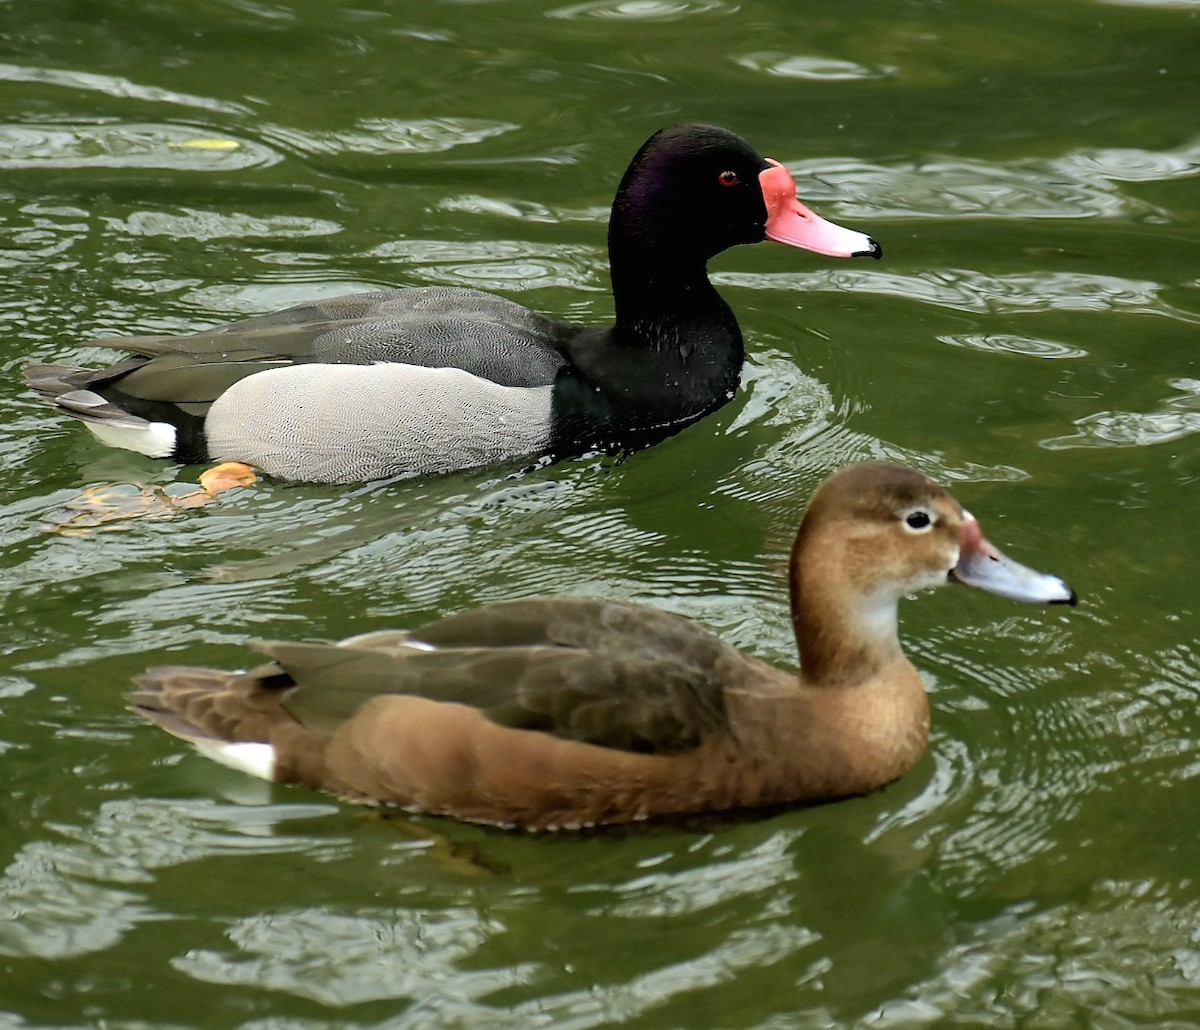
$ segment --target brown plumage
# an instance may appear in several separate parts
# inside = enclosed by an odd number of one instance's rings
[[[133,709],[219,760],[285,782],[324,788],[349,798],[387,802],[476,821],[543,829],[624,822],[661,815],[759,807],[866,793],[900,777],[923,754],[928,734],[928,703],[919,675],[900,650],[896,624],[897,601],[915,590],[954,580],[1029,602],[1075,604],[1075,594],[1060,580],[1022,567],[997,552],[955,500],[928,477],[893,465],[871,463],[847,467],[821,485],[808,506],[793,548],[789,583],[802,672],[784,672],[744,654],[687,620],[647,606],[583,599],[523,600],[487,606],[408,631],[374,632],[335,644],[260,642],[251,645],[273,661],[243,674],[181,667],[153,668],[137,679]]]

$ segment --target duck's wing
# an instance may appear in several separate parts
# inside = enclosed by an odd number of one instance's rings
[[[503,647],[546,644],[602,651],[638,652],[654,656],[676,645],[679,635],[693,636],[698,633],[718,643],[716,639],[687,619],[647,605],[588,598],[536,598],[490,604],[442,618],[409,632],[407,637],[435,647],[475,646]]]
[[[139,410],[136,403],[173,405],[186,413],[202,418],[214,400],[235,383],[252,374],[293,363],[285,358],[247,349],[235,354],[222,353],[210,355],[177,353],[165,353],[151,361],[143,356],[131,357],[101,369],[52,364],[30,364],[24,371],[26,385],[41,397],[69,411],[81,419],[117,423],[123,416],[127,419]]]
[[[284,673],[289,688],[282,702],[294,718],[311,730],[329,735],[373,698],[385,695],[409,695],[476,708],[497,724],[628,751],[669,755],[694,748],[711,734],[728,731],[723,684],[745,661],[737,651],[689,621],[651,608],[594,601],[539,601],[490,606],[434,623],[410,634],[372,634],[339,644],[256,643],[275,663],[246,675],[264,680]]]
[[[186,336],[115,337],[92,340],[88,344],[130,351],[142,357],[117,366],[124,392],[158,400],[174,391],[182,367],[193,366],[202,382],[221,380],[220,365],[235,379],[259,370],[261,362],[284,364],[312,362],[362,364],[388,362],[461,369],[504,386],[542,386],[552,384],[565,360],[557,344],[573,331],[570,327],[505,299],[470,289],[430,287],[347,295],[299,305]],[[91,385],[111,381],[115,376],[106,370]],[[250,366],[237,375],[243,362]]]

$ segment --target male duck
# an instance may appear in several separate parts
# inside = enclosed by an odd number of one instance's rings
[[[432,287],[359,294],[306,304],[183,337],[125,337],[89,341],[135,354],[104,370],[34,363],[25,370],[29,385],[61,410],[80,419],[105,443],[180,462],[238,461],[283,478],[336,483],[440,473],[534,455],[562,457],[599,449],[639,447],[660,440],[725,403],[736,389],[743,360],[743,341],[734,315],[707,280],[706,261],[731,246],[771,239],[831,256],[882,256],[875,240],[820,219],[796,200],[794,180],[782,165],[763,158],[735,133],[711,126],[681,125],[657,132],[638,151],[620,184],[612,209],[608,240],[616,323],[610,328],[584,327],[545,317],[507,300],[469,289]]]
[[[779,670],[740,652],[684,618],[636,604],[578,599],[528,600],[497,604],[439,620],[414,630],[369,633],[336,644],[259,642],[252,645],[274,661],[242,674],[188,667],[153,668],[138,678],[131,702],[136,711],[219,761],[273,780],[320,787],[353,799],[381,801],[470,820],[539,830],[624,822],[662,815],[758,807],[868,793],[899,777],[919,759],[928,741],[928,704],[919,674],[902,653],[897,634],[897,602],[915,590],[955,581],[1027,602],[1075,604],[1075,593],[1059,579],[1008,560],[985,539],[976,520],[927,476],[888,463],[850,465],[822,484],[807,507],[791,555],[791,606],[801,663],[800,674]]]

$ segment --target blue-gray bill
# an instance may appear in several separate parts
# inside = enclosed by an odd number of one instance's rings
[[[1077,603],[1076,593],[1060,578],[1031,569],[1007,557],[984,537],[976,519],[966,512],[960,530],[960,550],[959,561],[949,574],[952,581],[985,590],[1013,600],[1046,604],[1065,604],[1073,606]]]

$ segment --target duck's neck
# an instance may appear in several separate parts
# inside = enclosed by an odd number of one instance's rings
[[[832,541],[828,547],[810,546],[801,556],[802,538],[798,538],[792,555],[791,596],[792,615],[804,682],[811,686],[850,686],[868,682],[880,677],[897,662],[906,663],[899,641],[897,623],[897,597],[885,589],[874,595],[864,595],[845,583],[845,577],[832,574],[844,565]]]
[[[628,342],[652,350],[671,348],[688,339],[691,347],[708,346],[728,352],[736,351],[740,365],[742,338],[734,314],[709,281],[706,266],[709,254],[669,235],[665,241],[655,231],[637,231],[615,214],[609,233],[609,255],[617,334]]]

